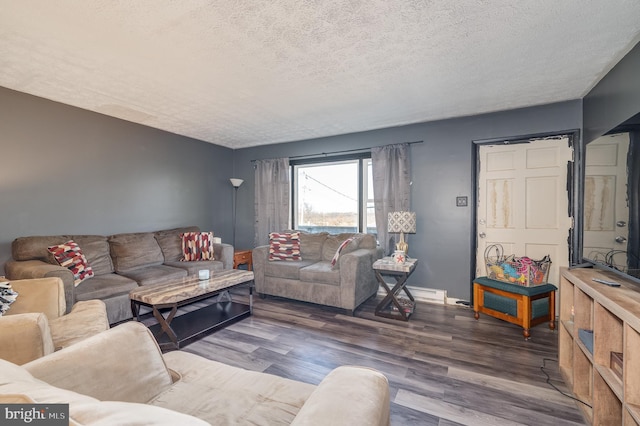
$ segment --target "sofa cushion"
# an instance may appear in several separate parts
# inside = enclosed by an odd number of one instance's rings
[[[340,286],[340,271],[336,269],[333,269],[330,262],[320,261],[299,270],[299,274],[300,280],[304,282],[319,283],[335,285]]]
[[[113,273],[114,269],[110,254],[110,249],[106,236],[94,235],[73,235],[70,239],[74,240],[81,248],[89,264],[92,268],[95,275]]]
[[[90,300],[77,302],[73,307],[69,314],[54,318],[49,321],[49,325],[51,336],[56,350],[69,346],[101,332],[109,329],[109,323],[105,303],[101,300],[92,299]]]
[[[151,285],[165,283],[172,280],[179,280],[189,275],[186,270],[165,265],[155,265],[128,271],[123,275],[134,280],[141,286],[146,285]]]
[[[78,342],[73,345],[26,364],[23,367],[37,378],[58,387],[71,390],[95,399],[145,403],[172,386],[172,378],[155,339],[147,327],[138,322],[127,322]],[[78,366],[79,372],[75,375],[74,366]],[[88,362],[92,363],[90,367],[82,366]]]
[[[199,228],[195,226],[185,227],[159,231],[155,232],[154,236],[160,247],[163,254],[165,263],[170,262],[179,261],[183,258],[182,241],[180,234],[190,232],[200,232]]]
[[[322,248],[324,243],[326,239],[329,234],[326,232],[314,233],[300,232],[300,247],[301,255],[302,259],[309,260],[322,260]]]
[[[269,252],[269,261],[297,261],[302,260],[300,250],[300,232],[287,232],[281,233],[273,232],[269,234],[270,243]]]
[[[12,394],[23,395],[36,403],[44,402],[53,403],[97,402],[97,400],[91,397],[67,390],[55,387],[35,378],[24,368],[2,359],[0,359],[0,371],[2,371],[2,379],[0,382],[0,394]]]
[[[56,349],[51,335],[49,323],[47,316],[43,313],[32,312],[10,315],[0,318],[0,358],[16,364],[23,364],[51,353]],[[4,370],[0,375],[4,379]]]
[[[86,279],[94,276],[93,270],[89,264],[80,247],[75,241],[70,240],[65,243],[48,247],[48,251],[52,253],[55,259],[59,265],[67,268],[74,274],[74,285],[77,286]]]
[[[32,313],[34,312],[43,313],[49,318],[55,318],[65,314],[66,308],[65,292],[63,281],[57,277],[47,277],[43,278],[37,278],[17,280],[10,281],[12,288],[21,295],[15,301],[8,314],[12,315],[20,313]]]
[[[213,232],[187,232],[181,234],[183,256],[181,260],[188,261],[214,260],[213,239]]]
[[[266,276],[281,278],[292,279],[296,280],[300,278],[299,273],[300,269],[301,269],[317,262],[313,260],[301,260],[303,261],[291,262],[266,262],[264,269],[264,272]]]
[[[137,282],[127,277],[116,274],[106,274],[104,275],[99,275],[87,280],[80,286],[75,289],[75,297],[77,301],[81,301],[95,299],[105,299],[122,294],[127,294],[132,290],[138,287]]]
[[[164,262],[164,258],[161,249],[154,237],[153,233],[129,233],[110,236],[108,240],[110,247],[110,251],[114,266],[116,272],[120,273],[147,266],[160,265]]]
[[[209,261],[165,261],[165,265],[186,270],[189,276],[198,275],[198,271],[204,269],[211,271],[219,271],[223,270],[223,262],[215,260]]]
[[[135,425],[174,426],[178,425],[191,426],[210,425],[210,424],[193,416],[155,406],[145,404],[111,401],[101,401],[97,402],[78,403],[69,406],[70,419],[78,425]]]
[[[287,425],[291,423],[300,409],[315,389],[314,385],[288,379],[265,373],[246,370],[214,361],[183,351],[173,351],[163,355],[168,367],[178,373],[180,378],[172,387],[154,398],[150,403],[154,405],[186,413],[197,413],[198,417],[214,425]]]
[[[359,238],[359,243],[358,248],[363,249],[376,249],[377,247],[377,241],[375,235],[371,234],[356,234]]]
[[[342,243],[347,239],[351,238],[358,234],[348,233],[342,233],[344,234],[333,235],[329,235],[326,240],[323,246],[322,256],[322,260],[325,261],[330,262],[336,253]],[[357,245],[353,250],[358,249]]]

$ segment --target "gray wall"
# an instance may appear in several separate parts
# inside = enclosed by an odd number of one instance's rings
[[[583,99],[584,111],[584,134],[583,139],[585,143],[592,141],[631,117],[640,112],[640,42],[618,63],[614,66]]]
[[[227,179],[232,176],[233,150],[80,109],[0,87],[0,266],[10,258],[10,242],[18,236],[90,233],[105,235],[124,232],[156,230],[186,225],[196,225],[222,236],[224,241],[231,241],[231,210],[232,188]]]
[[[246,180],[238,193],[238,227],[236,239],[238,247],[253,247],[254,201],[254,174],[251,160],[365,148],[388,144],[421,140],[425,143],[412,145],[412,208],[417,214],[417,234],[409,236],[410,254],[421,262],[408,283],[413,286],[446,289],[450,297],[470,300],[471,264],[475,260],[474,207],[455,207],[455,196],[471,196],[474,192],[474,140],[563,131],[582,128],[582,102],[577,100],[549,105],[385,129],[333,137],[236,150],[234,157],[236,177]]]

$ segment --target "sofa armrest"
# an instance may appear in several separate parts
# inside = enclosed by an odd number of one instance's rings
[[[390,402],[388,381],[382,373],[366,367],[342,366],[335,369],[326,376],[303,405],[291,425],[300,426],[330,425],[334,426],[371,425],[386,426],[390,424]]]
[[[5,265],[5,271],[8,279],[13,280],[52,277],[58,277],[63,281],[66,304],[66,312],[69,312],[75,301],[74,287],[74,277],[72,272],[67,268],[57,265],[50,264],[39,260],[32,260],[22,261],[10,260]]]
[[[254,277],[254,283],[257,294],[263,292],[264,284],[265,268],[268,261],[269,249],[269,245],[265,245],[256,247],[252,251],[252,258]]]
[[[45,278],[16,280],[11,280],[11,286],[19,295],[7,313],[7,315],[26,313],[44,313],[50,320],[64,315],[66,308],[64,289],[62,280],[57,277],[49,277]]]
[[[54,352],[54,346],[51,335],[47,318],[43,313],[22,313],[24,314],[8,315],[0,317],[0,358],[19,365],[29,362]]]
[[[69,314],[51,320],[49,324],[52,338],[56,350],[72,345],[94,335],[109,329],[109,321],[107,316],[106,305],[102,300],[94,299],[92,300],[80,301],[75,304]]]
[[[219,244],[214,243],[213,246],[215,259],[222,261],[223,265],[223,269],[233,269],[233,265],[234,249],[233,245],[223,243]]]
[[[372,265],[377,259],[378,251],[375,249],[356,249],[358,250],[341,255],[339,259],[341,281],[341,298],[343,306],[348,309],[354,309],[360,304],[373,294],[377,292],[379,285],[376,280]]]
[[[93,336],[44,357],[23,365],[33,376],[54,386],[69,390],[101,400],[146,403],[172,385],[172,378],[153,335],[143,324],[134,321],[125,323]]]

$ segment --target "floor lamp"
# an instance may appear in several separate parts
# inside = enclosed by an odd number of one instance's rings
[[[234,251],[235,249],[235,244],[236,224],[236,213],[237,197],[237,193],[238,189],[244,181],[243,180],[243,179],[234,178],[230,178],[230,181],[234,188],[233,201],[233,240]]]

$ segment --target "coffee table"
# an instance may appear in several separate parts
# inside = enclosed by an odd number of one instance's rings
[[[155,318],[158,322],[149,327],[153,333],[161,349],[177,349],[206,334],[249,316],[252,314],[254,272],[242,270],[224,270],[222,271],[212,271],[209,280],[200,280],[196,277],[190,276],[177,281],[172,281],[165,284],[142,286],[130,292],[131,308],[135,319],[140,321],[140,306],[150,307]],[[228,290],[246,284],[249,288],[249,305],[232,301]],[[176,316],[177,308],[218,295],[213,303],[204,307]],[[167,317],[160,312],[169,310]]]

